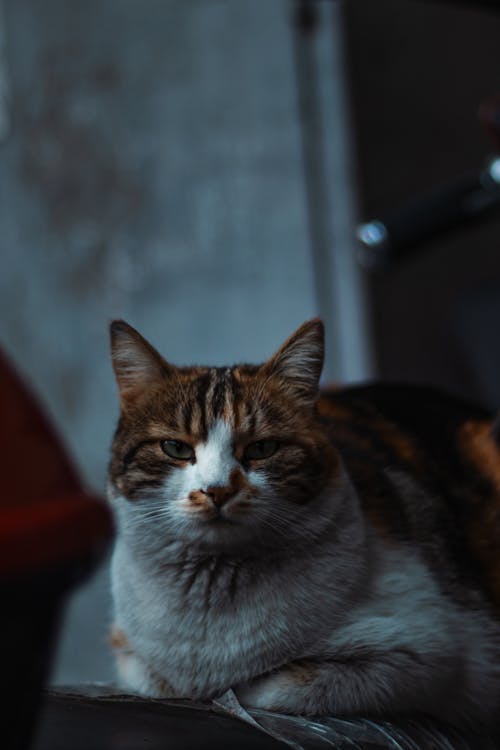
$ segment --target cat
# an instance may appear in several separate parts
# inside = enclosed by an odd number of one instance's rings
[[[116,621],[113,638],[121,678],[135,693],[158,698],[213,699],[232,687],[242,705],[291,714],[345,716],[431,715],[457,725],[493,721],[500,704],[500,433],[489,413],[429,387],[369,385],[319,391],[324,352],[323,324],[316,318],[302,325],[265,364],[227,367],[177,367],[167,362],[138,332],[122,320],[111,323],[112,359],[122,410],[112,446],[108,494],[115,511],[118,534],[112,562],[112,588]]]

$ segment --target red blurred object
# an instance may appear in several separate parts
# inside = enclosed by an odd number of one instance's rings
[[[2,664],[2,679],[0,683],[0,704],[2,712],[2,747],[26,749],[31,741],[42,687],[47,677],[64,597],[73,586],[88,574],[102,557],[112,533],[111,515],[105,503],[85,490],[61,443],[39,405],[0,351],[0,598],[2,614],[0,621],[0,660]]]
[[[76,557],[104,544],[109,536],[111,528],[110,514],[105,504],[85,491],[57,436],[35,400],[0,352],[0,460],[1,474],[0,497],[0,576],[9,576],[61,562]]]

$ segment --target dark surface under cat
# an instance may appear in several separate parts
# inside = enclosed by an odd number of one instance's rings
[[[136,750],[142,746],[152,750],[203,750],[233,748],[240,750],[272,750],[287,746],[300,750],[318,750],[329,747],[344,750],[494,750],[500,746],[492,736],[468,735],[430,723],[408,722],[404,723],[378,722],[362,719],[345,720],[331,719],[312,720],[252,710],[251,715],[262,726],[262,731],[208,706],[180,701],[150,701],[128,695],[108,694],[102,686],[86,686],[62,692],[54,691],[46,695],[34,750]]]

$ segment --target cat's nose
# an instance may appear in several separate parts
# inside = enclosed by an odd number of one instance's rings
[[[211,486],[204,491],[210,498],[214,505],[218,508],[223,507],[230,498],[236,494],[234,490],[230,487],[224,486]]]

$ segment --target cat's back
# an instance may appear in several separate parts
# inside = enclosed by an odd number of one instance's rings
[[[360,497],[364,513],[379,534],[390,543],[396,541],[417,545],[445,586],[459,593],[480,586],[500,612],[500,445],[493,416],[486,410],[431,387],[375,384],[322,391],[319,412],[330,437],[340,453]]]

